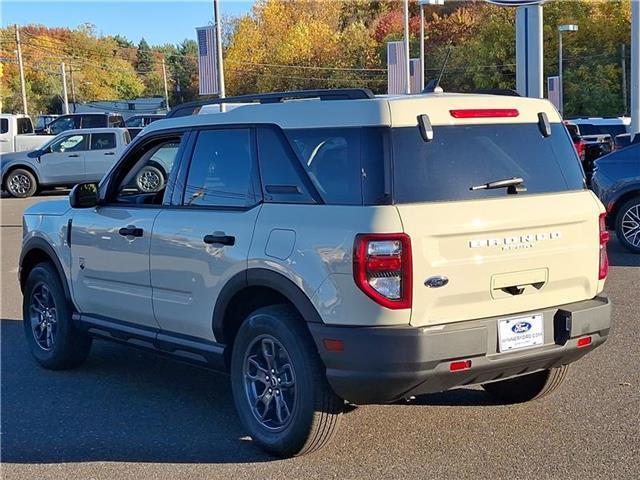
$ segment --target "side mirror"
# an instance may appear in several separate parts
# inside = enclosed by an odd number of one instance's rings
[[[72,208],[89,208],[97,206],[99,198],[98,193],[98,183],[82,183],[73,187],[69,196],[70,204]]]

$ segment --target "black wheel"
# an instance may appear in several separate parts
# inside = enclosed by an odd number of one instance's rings
[[[328,384],[316,347],[305,326],[304,321],[293,308],[283,305],[260,308],[252,313],[241,325],[234,344],[231,365],[231,377],[234,400],[240,419],[256,443],[269,453],[284,457],[306,454],[321,448],[328,443],[336,431],[345,402],[335,395]]]
[[[5,182],[5,188],[10,195],[17,198],[24,198],[29,197],[35,194],[38,188],[37,180],[31,172],[25,169],[18,168],[11,171],[7,176]]]
[[[640,253],[640,197],[636,197],[623,204],[618,211],[616,218],[615,227],[616,233],[619,240],[625,248],[634,253]]]
[[[23,324],[28,345],[32,354],[41,366],[48,369],[56,370],[72,368],[79,365],[85,361],[89,353],[92,339],[76,329],[72,321],[72,309],[65,297],[60,278],[55,268],[51,263],[46,262],[36,265],[30,273],[25,285],[23,301]]]
[[[562,384],[567,375],[569,366],[565,365],[557,368],[548,369],[534,373],[500,381],[483,384],[482,387],[492,396],[499,401],[506,403],[521,403],[537,399],[552,393]]]
[[[137,188],[144,193],[150,193],[159,192],[163,188],[165,183],[164,176],[161,170],[151,165],[147,165],[140,170],[136,176],[135,180]]]

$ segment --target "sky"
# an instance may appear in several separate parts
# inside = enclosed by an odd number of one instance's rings
[[[150,45],[170,43],[175,44],[187,38],[195,39],[195,27],[207,25],[213,18],[213,0],[134,0],[130,1],[118,0],[69,0],[65,1],[45,0],[36,1],[28,0],[2,0],[0,15],[3,28],[9,25],[42,24],[48,27],[65,27],[74,28],[84,23],[94,24],[98,33],[102,35],[122,35],[137,44],[143,36]],[[219,0],[221,15],[241,15],[250,11],[253,0]]]

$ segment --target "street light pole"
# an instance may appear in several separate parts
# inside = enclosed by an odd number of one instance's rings
[[[21,93],[23,108],[23,113],[28,116],[28,107],[27,102],[25,82],[23,62],[20,37],[19,34],[19,28],[17,24],[15,26],[15,34],[17,49],[17,54],[19,66],[20,81],[21,89]]]
[[[411,94],[410,85],[411,85],[410,78],[410,58],[409,31],[409,5],[408,0],[404,0],[404,33],[405,61],[405,94]]]
[[[563,77],[563,53],[562,32],[573,32],[578,31],[578,26],[573,24],[569,24],[567,25],[559,25],[558,30],[559,40],[558,47],[559,79],[559,100],[560,114],[562,115],[564,111],[564,100]]]
[[[213,0],[214,6],[214,16],[216,40],[216,50],[218,77],[219,98],[226,98],[225,87],[222,46],[221,31],[221,21],[219,9],[219,0]],[[222,112],[226,111],[225,104],[220,104],[220,111]]]
[[[422,72],[421,73],[421,91],[423,91],[425,87],[426,81],[425,38],[425,30],[424,7],[428,5],[443,5],[445,0],[419,0],[420,10],[420,63]]]
[[[63,61],[61,64],[61,71],[63,91],[63,113],[65,114],[69,114],[68,96],[67,92],[66,73],[65,63]]]

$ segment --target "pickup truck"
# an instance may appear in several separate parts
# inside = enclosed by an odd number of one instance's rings
[[[38,148],[49,140],[53,138],[53,135],[35,135],[32,121],[30,117],[22,114],[0,114],[0,153],[7,153],[33,150]]]
[[[128,130],[121,128],[96,128],[92,129],[68,130],[54,137],[47,143],[38,149],[27,152],[8,153],[0,156],[1,162],[2,188],[12,196],[22,198],[31,196],[44,186],[49,187],[71,186],[88,181],[99,181],[117,160],[130,140]]]

